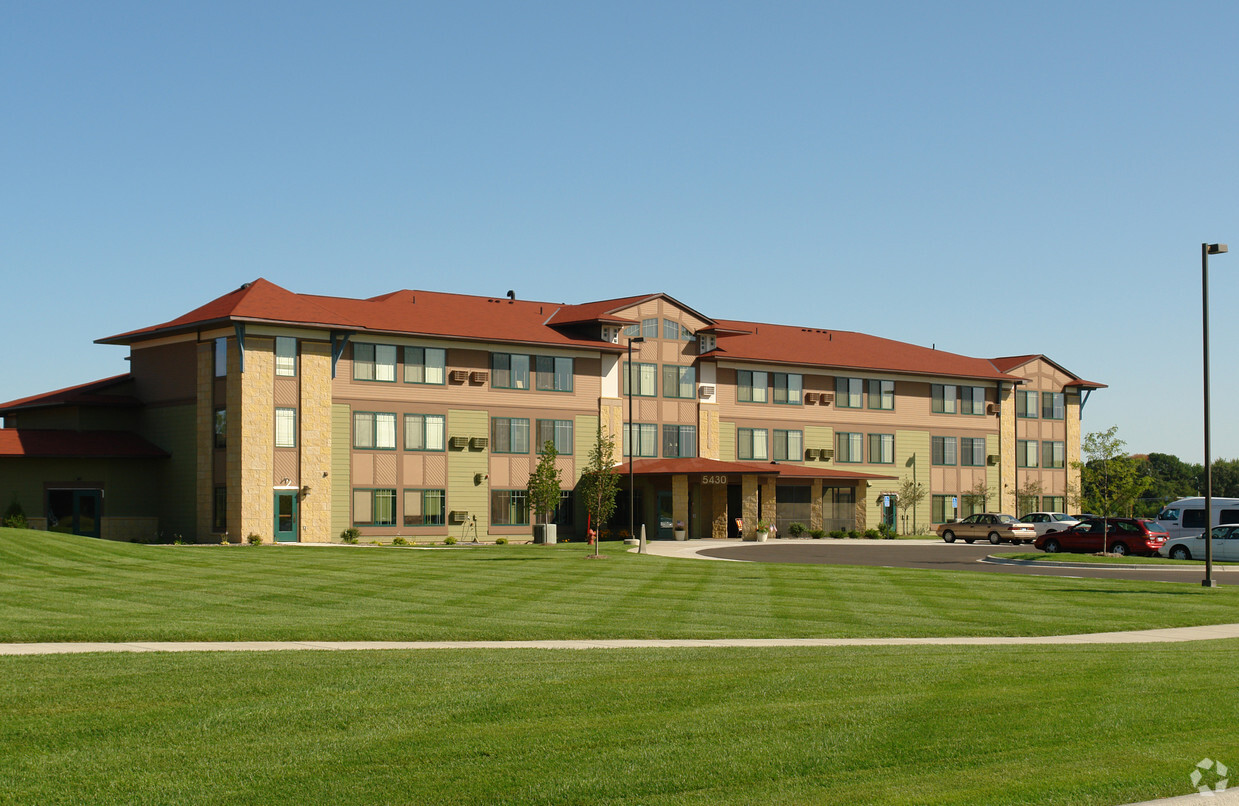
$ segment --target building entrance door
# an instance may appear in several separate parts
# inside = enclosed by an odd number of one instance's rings
[[[278,489],[275,493],[274,508],[275,515],[274,530],[274,541],[279,542],[298,542],[297,511],[297,491],[293,490],[285,491]]]
[[[97,538],[101,536],[101,517],[102,489],[54,489],[47,492],[47,510],[49,531],[88,536]]]
[[[659,492],[657,501],[658,505],[658,532],[657,537],[660,539],[673,539],[673,497],[671,492]]]

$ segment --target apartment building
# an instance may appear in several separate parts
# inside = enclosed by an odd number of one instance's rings
[[[586,513],[573,494],[600,429],[621,447],[614,459],[624,485],[615,531],[634,520],[653,538],[668,537],[677,521],[694,537],[734,537],[751,532],[759,520],[824,529],[865,529],[885,522],[903,531],[983,510],[1064,509],[1077,481],[1081,407],[1098,384],[1080,378],[1042,355],[977,359],[849,331],[714,319],[662,293],[573,304],[404,290],[365,300],[297,294],[260,278],[172,320],[98,340],[129,349],[130,373],[0,405],[0,497],[12,495],[36,526],[116,539],[144,540],[175,535],[204,542],[257,534],[267,541],[330,542],[351,526],[372,540],[528,538],[532,527],[524,489],[546,441],[554,444],[565,485],[555,519],[562,535],[584,537]],[[901,507],[897,492],[906,479],[924,485],[930,494],[916,507]]]

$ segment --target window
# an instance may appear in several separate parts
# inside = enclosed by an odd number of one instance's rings
[[[275,376],[292,377],[296,375],[296,364],[297,342],[296,337],[275,337]]]
[[[957,437],[933,436],[931,440],[931,464],[942,466],[955,466],[957,462]]]
[[[765,460],[769,458],[768,445],[768,434],[767,429],[737,428],[737,457],[741,460]]]
[[[1017,391],[1015,392],[1016,398],[1016,411],[1017,417],[1024,418],[1037,418],[1038,393],[1034,391]]]
[[[212,531],[216,533],[225,533],[227,530],[227,505],[226,486],[222,485],[214,486],[213,495],[213,506]]]
[[[985,411],[986,395],[984,387],[966,386],[959,387],[960,399],[960,409],[963,414],[976,415],[985,415]]]
[[[622,331],[623,335],[628,338],[633,338],[639,335],[639,326],[635,324],[631,324],[624,327]]]
[[[641,333],[643,338],[648,339],[653,339],[657,338],[659,321],[657,318],[642,319]]]
[[[560,495],[560,500],[558,505],[552,514],[550,522],[563,526],[571,526],[574,522],[574,514],[573,491],[569,490],[561,490]]]
[[[382,345],[359,343],[354,345],[354,367],[353,376],[355,380],[390,382],[395,382],[396,347],[391,345]]]
[[[536,423],[536,451],[541,454],[547,441],[551,442],[559,455],[572,455],[574,448],[574,424],[572,420],[539,419]]]
[[[227,339],[224,337],[214,339],[214,377],[225,377],[227,372]]]
[[[869,463],[894,464],[894,434],[869,434]]]
[[[680,327],[679,323],[668,319],[663,319],[663,338],[671,340],[680,340]]]
[[[418,451],[443,451],[445,446],[445,415],[404,414],[404,444],[405,450]]]
[[[636,458],[653,458],[658,456],[658,424],[651,424],[639,423],[635,424],[625,424],[623,442],[623,456],[631,456],[630,445],[631,445],[630,430],[635,431],[637,448],[636,453]]]
[[[441,526],[445,524],[445,491],[430,489],[423,490],[413,489],[406,489],[403,494],[404,498],[403,523],[406,526]]]
[[[1037,457],[1037,441],[1033,440],[1016,440],[1016,451],[1017,467],[1026,468],[1035,468],[1038,466]]]
[[[213,425],[214,433],[214,448],[226,448],[226,422],[227,420],[226,409],[217,407],[214,411]]]
[[[354,438],[353,447],[360,449],[396,449],[396,414],[390,413],[354,412]]]
[[[490,448],[493,453],[529,454],[529,420],[525,418],[492,417],[491,421],[492,429]]]
[[[1046,468],[1057,469],[1065,468],[1065,442],[1061,441],[1053,441],[1047,440],[1042,442],[1042,467]]]
[[[536,370],[536,389],[544,391],[550,391],[569,392],[573,391],[573,359],[568,357],[537,356],[535,360]]]
[[[1042,500],[1043,504],[1043,511],[1052,513],[1057,512],[1064,512],[1066,507],[1066,501],[1064,496],[1043,496]]]
[[[663,425],[663,456],[671,458],[689,458],[697,456],[696,433],[696,427],[691,425]]]
[[[657,365],[650,363],[634,363],[631,367],[631,379],[634,386],[632,393],[635,396],[657,396]],[[623,362],[623,393],[626,397],[629,393],[630,369],[628,362]]]
[[[353,521],[355,525],[372,526],[392,526],[396,524],[395,511],[396,489],[353,489]]]
[[[773,454],[772,458],[776,461],[803,461],[803,432],[799,430],[788,430],[774,429],[773,434]]]
[[[737,374],[737,393],[738,401],[745,402],[766,403],[768,399],[768,374],[763,371],[749,371],[739,370]]]
[[[835,406],[843,408],[860,408],[862,404],[862,379],[838,377],[836,381],[836,387]]]
[[[526,490],[491,490],[491,525],[529,525],[529,510]]]
[[[296,447],[296,410],[292,408],[275,408],[275,447],[288,448]]]
[[[933,523],[947,523],[958,518],[956,505],[958,501],[958,496],[946,495],[932,495],[931,517]]]
[[[777,404],[802,405],[803,380],[801,374],[773,373],[773,402]]]
[[[695,368],[675,365],[663,365],[663,396],[670,398],[690,399],[695,398]]]
[[[894,410],[894,381],[870,380],[868,384],[868,405],[870,409]]]
[[[492,355],[492,371],[491,384],[493,388],[517,389],[526,390],[530,388],[530,357],[526,355],[515,355],[496,353]]]
[[[931,411],[935,413],[943,413],[954,414],[957,410],[957,386],[952,385],[932,384],[931,389]]]
[[[986,465],[986,440],[982,438],[965,438],[960,439],[960,464],[964,466],[979,467]]]
[[[441,385],[445,383],[446,350],[438,348],[406,347],[404,351],[404,379],[405,383],[430,384]]]
[[[842,432],[836,434],[836,443],[835,462],[858,463],[863,462],[863,434]]]
[[[1060,420],[1065,419],[1065,395],[1062,393],[1042,392],[1041,397],[1042,411],[1041,416],[1045,419]]]

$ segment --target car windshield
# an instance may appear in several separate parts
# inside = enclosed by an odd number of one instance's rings
[[[1147,530],[1152,533],[1168,534],[1167,530],[1162,526],[1154,521],[1146,519],[1143,519],[1142,521]]]
[[[1168,508],[1161,511],[1157,516],[1157,520],[1173,521],[1178,520],[1179,514],[1179,510],[1177,509]]]
[[[1068,515],[1064,513],[1054,513],[1053,517],[1055,521],[1068,521],[1075,520]]]
[[[997,523],[1012,523],[1017,522],[1013,516],[1006,514],[999,514],[994,516]]]

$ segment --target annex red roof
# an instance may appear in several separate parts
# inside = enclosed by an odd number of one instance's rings
[[[85,431],[0,428],[0,457],[107,458],[162,458],[170,455],[136,434],[119,431]]]
[[[86,406],[110,406],[135,407],[141,405],[135,396],[127,394],[108,393],[132,379],[128,373],[15,400],[0,404],[0,414],[11,413],[22,409],[77,405]]]
[[[890,479],[896,477],[800,465],[758,462],[730,462],[701,458],[664,458],[660,459],[637,459],[632,464],[632,475],[717,474],[721,475],[732,474],[776,475],[788,478],[816,478],[846,480],[869,480]],[[616,472],[622,475],[629,474],[628,462],[616,467]]]
[[[1088,389],[1096,389],[1109,388],[1105,384],[1084,380],[1051,359],[1041,354],[1031,354],[1033,355],[1011,356],[991,359],[992,363],[1002,372],[1009,372],[1014,369],[1036,360],[1042,360],[1064,373],[1070,376],[1073,380],[1066,384],[1066,386]]]
[[[1000,370],[988,359],[975,358],[854,332],[735,321],[718,321],[718,346],[708,355],[721,359],[864,370],[898,372],[920,375],[952,376],[993,380],[1021,380]]]

